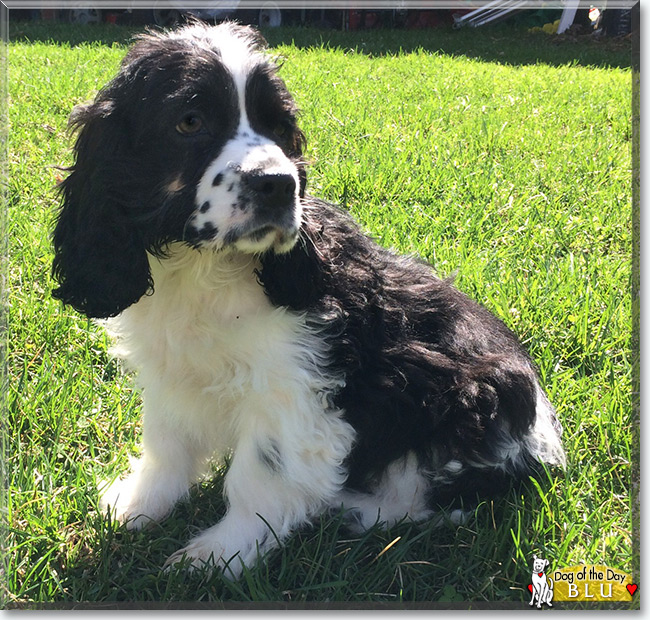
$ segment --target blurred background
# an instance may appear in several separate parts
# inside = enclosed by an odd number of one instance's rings
[[[249,8],[251,4],[232,1],[226,3],[214,1],[215,8],[197,8],[185,0],[156,3],[157,8],[105,9],[104,4],[94,7],[92,2],[78,8],[11,9],[11,21],[51,21],[83,24],[96,23],[109,23],[138,26],[149,25],[171,28],[193,17],[212,23],[231,19],[265,28],[283,26],[304,26],[340,30],[363,30],[383,28],[414,30],[442,27],[478,27],[507,21],[552,34],[574,33],[579,35],[590,34],[594,36],[625,36],[631,32],[631,9],[618,7],[620,3],[609,9],[605,0],[587,6],[582,2],[567,2],[565,8],[530,9],[521,7],[526,4],[518,0],[499,0],[487,3],[479,8],[469,8],[437,9],[339,9],[309,8],[310,2],[305,0],[303,8],[284,8],[274,2],[263,2],[259,8]]]

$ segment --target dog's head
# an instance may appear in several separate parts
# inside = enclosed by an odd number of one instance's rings
[[[533,557],[533,573],[538,573],[542,572],[549,566],[549,562],[547,559],[539,558],[535,555]]]
[[[118,314],[152,288],[147,252],[162,255],[170,242],[183,242],[200,250],[282,254],[292,248],[299,234],[306,177],[302,160],[304,137],[296,123],[296,105],[263,49],[263,40],[250,28],[227,23],[214,27],[192,25],[171,33],[143,35],[127,54],[116,77],[102,89],[91,104],[76,107],[70,121],[79,131],[71,173],[61,184],[63,204],[54,233],[55,258],[52,270],[60,285],[53,295],[91,317],[106,317]]]

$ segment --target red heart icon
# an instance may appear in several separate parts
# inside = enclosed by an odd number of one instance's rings
[[[626,587],[631,596],[633,596],[637,590],[638,589],[638,585],[636,584],[627,584]]]
[[[532,594],[533,588],[532,584],[530,584],[526,587],[528,587],[529,592],[531,592]]]
[[[543,572],[541,572],[537,574],[539,575],[537,576],[541,577],[543,576]]]

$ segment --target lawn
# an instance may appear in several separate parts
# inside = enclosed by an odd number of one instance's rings
[[[348,605],[418,603],[430,606],[505,604],[520,607],[527,601],[533,552],[550,559],[552,568],[601,563],[638,576],[639,565],[632,528],[632,497],[636,417],[632,395],[632,76],[626,43],[556,42],[545,35],[503,30],[336,34],[286,29],[270,33],[274,53],[284,60],[281,73],[298,101],[309,146],[310,192],[347,207],[382,244],[426,257],[441,276],[454,275],[457,286],[488,307],[519,335],[538,365],[543,382],[563,424],[568,468],[547,483],[479,506],[473,519],[462,527],[405,524],[351,538],[335,514],[301,530],[286,545],[234,583],[216,574],[160,573],[164,560],[201,528],[216,522],[225,509],[220,495],[222,471],[196,488],[190,498],[154,529],[134,534],[108,521],[96,508],[99,482],[126,470],[140,429],[140,397],[109,355],[107,338],[97,326],[52,299],[50,229],[58,207],[55,185],[72,159],[66,121],[73,104],[88,100],[115,73],[131,31],[120,27],[85,29],[57,28],[53,42],[39,25],[15,24],[9,49],[9,127],[5,279],[7,341],[4,441],[4,604],[32,607],[47,603],[114,602],[278,603]]]

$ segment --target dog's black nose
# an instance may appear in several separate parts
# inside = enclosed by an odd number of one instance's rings
[[[293,176],[288,174],[260,174],[256,175],[249,175],[246,179],[246,184],[255,194],[261,205],[271,208],[282,208],[292,205],[294,200],[296,188],[296,182]]]

